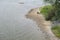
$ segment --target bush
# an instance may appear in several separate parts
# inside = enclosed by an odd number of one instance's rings
[[[60,26],[56,25],[57,26],[52,27],[52,31],[56,36],[60,38]]]
[[[52,6],[50,5],[46,5],[48,6],[44,6],[40,8],[40,13],[42,13],[46,18],[49,12],[50,10],[51,12]]]

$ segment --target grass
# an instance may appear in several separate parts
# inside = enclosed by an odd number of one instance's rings
[[[48,6],[44,6],[40,8],[40,13],[42,13],[45,17],[49,14],[48,13],[52,8],[52,6],[50,5],[46,5]]]
[[[60,37],[60,26],[56,25],[57,26],[52,27],[52,31],[59,39]]]

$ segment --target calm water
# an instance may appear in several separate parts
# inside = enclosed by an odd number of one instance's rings
[[[33,21],[29,19],[25,18],[25,16],[30,9],[42,6],[43,4],[44,3],[40,0],[0,0],[0,40],[44,40],[43,36],[41,35],[43,35],[40,30],[37,29],[39,29],[34,21]],[[24,2],[24,4],[19,4],[19,2]]]

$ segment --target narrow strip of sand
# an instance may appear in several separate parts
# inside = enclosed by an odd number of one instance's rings
[[[26,13],[26,18],[28,18],[36,22],[36,23],[40,29],[45,35],[44,37],[46,37],[46,40],[60,40],[52,33],[51,28],[51,22],[50,21],[46,21],[43,15],[39,13],[39,8],[34,8],[36,9],[31,9],[28,13],[27,15]]]

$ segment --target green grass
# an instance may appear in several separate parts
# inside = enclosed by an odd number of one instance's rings
[[[52,31],[59,39],[60,37],[60,26],[57,25],[57,26],[52,27]]]
[[[48,6],[44,6],[40,8],[40,13],[42,13],[45,17],[49,14],[48,13],[52,8],[52,6],[50,5],[46,5]]]

